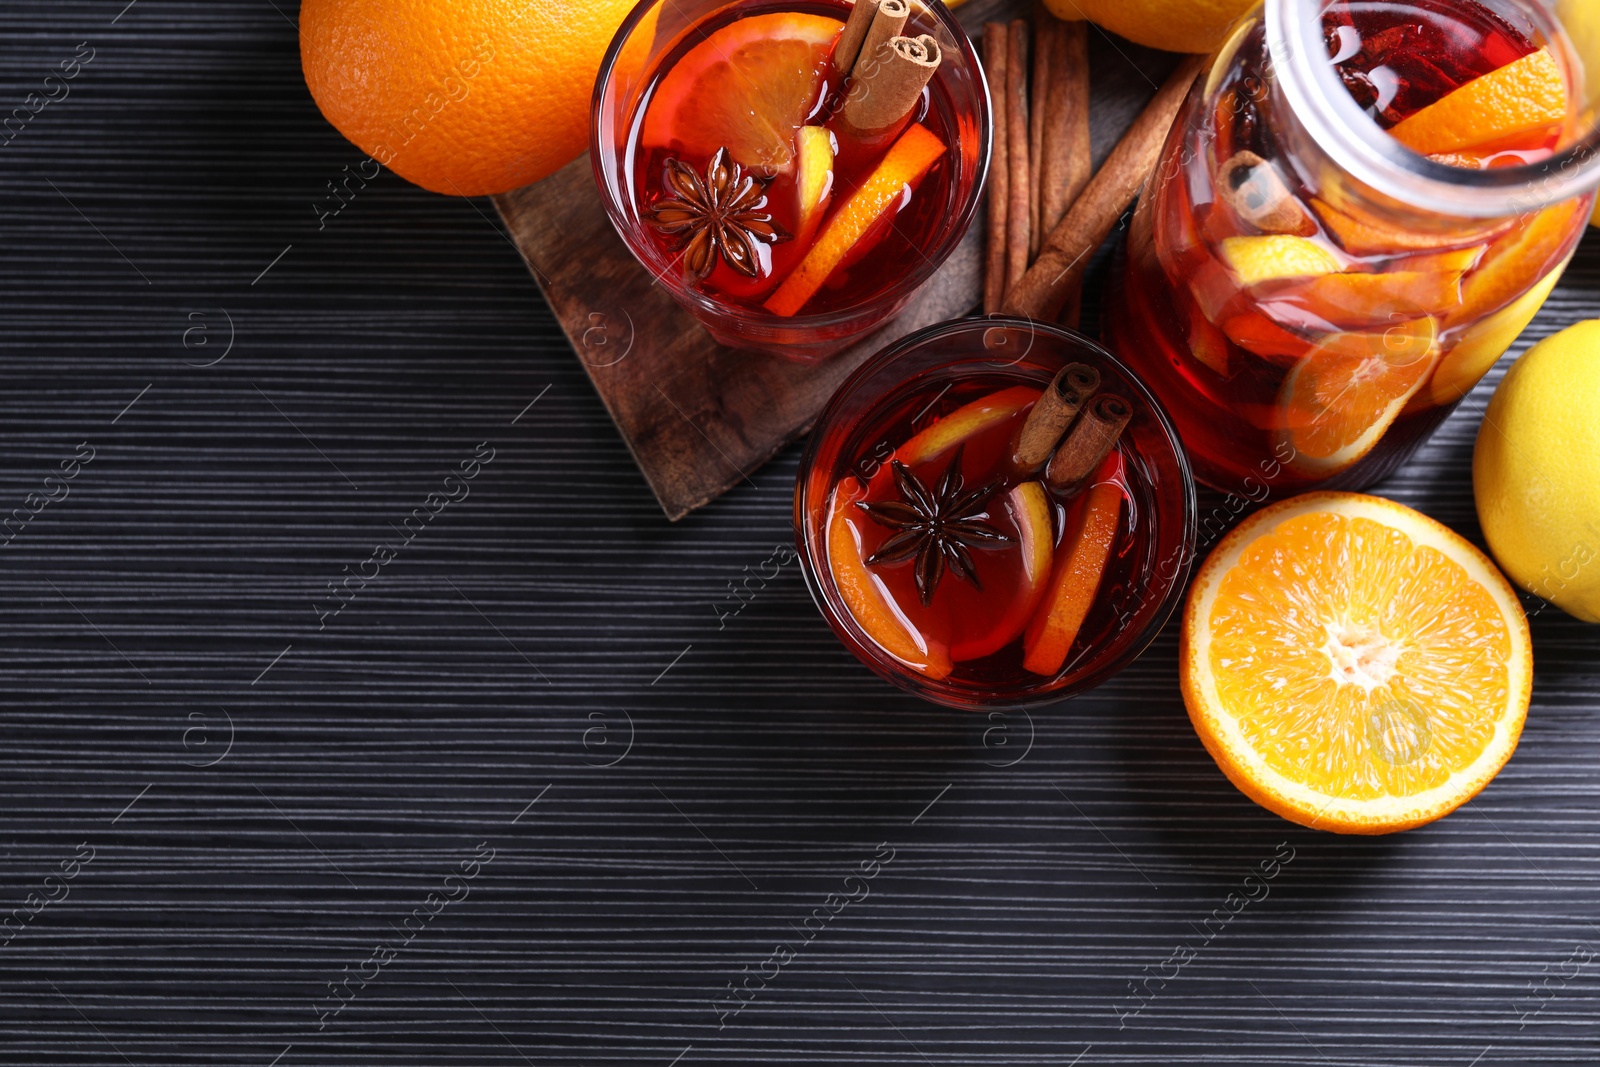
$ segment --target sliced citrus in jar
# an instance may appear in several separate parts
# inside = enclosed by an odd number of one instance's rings
[[[950,658],[956,662],[976,660],[993,654],[1015,641],[1023,632],[1045,592],[1050,575],[1054,544],[1052,506],[1042,484],[1036,480],[1017,485],[1007,496],[1005,506],[1018,531],[1022,578],[1016,594],[1001,614],[999,622],[988,631],[950,644]]]
[[[1289,235],[1227,237],[1220,245],[1223,260],[1238,277],[1241,284],[1247,287],[1281,279],[1306,277],[1336,273],[1343,269],[1340,260],[1324,246],[1311,239]]]
[[[1471,327],[1443,357],[1426,390],[1415,398],[1408,407],[1437,406],[1453,403],[1470,392],[1517,340],[1537,315],[1564,273],[1564,262],[1519,300]]]
[[[1543,136],[1555,132],[1568,117],[1568,91],[1560,66],[1548,49],[1541,49],[1469,82],[1394,126],[1389,132],[1397,140],[1419,154],[1457,153],[1483,145],[1505,143],[1517,138]]]
[[[1396,271],[1387,273],[1338,273],[1281,284],[1262,298],[1261,306],[1268,314],[1287,325],[1306,326],[1305,314],[1340,329],[1362,330],[1391,321],[1396,312],[1408,320],[1428,315],[1442,316],[1456,308],[1462,300],[1461,272]]]
[[[1251,516],[1220,543],[1201,568],[1187,601],[1180,643],[1182,690],[1191,721],[1209,753],[1233,784],[1261,806],[1302,825],[1343,833],[1378,834],[1416,827],[1445,815],[1475,796],[1509,760],[1521,733],[1531,693],[1532,653],[1527,622],[1512,588],[1481,551],[1435,520],[1388,500],[1351,493],[1311,493],[1281,502]]]
[[[1438,323],[1432,317],[1400,323],[1381,333],[1334,334],[1313,346],[1285,377],[1278,396],[1276,435],[1281,451],[1288,450],[1292,469],[1324,478],[1347,468],[1365,456],[1400,415],[1409,400],[1423,387],[1438,361]]]
[[[1482,246],[1510,229],[1508,222],[1491,223],[1467,236],[1455,230],[1428,233],[1387,222],[1375,214],[1350,203],[1335,205],[1320,199],[1312,199],[1312,206],[1319,219],[1344,251],[1354,256],[1391,256],[1408,251],[1424,252]]]
[[[1510,304],[1565,259],[1582,231],[1581,213],[1586,204],[1581,198],[1561,203],[1524,217],[1516,222],[1517,229],[1490,244],[1479,266],[1467,275],[1463,283],[1463,302],[1444,323],[1447,328],[1468,324]]]
[[[819,102],[829,69],[830,46],[843,24],[837,19],[795,12],[780,12],[742,18],[716,31],[687,52],[662,79],[648,105],[642,135],[644,145],[667,147],[677,144],[690,156],[708,158],[723,146],[742,165],[770,173],[789,170],[796,156],[796,135]]]
[[[952,665],[947,648],[933,642],[918,632],[898,613],[865,563],[857,523],[866,520],[851,515],[863,494],[847,489],[848,483],[842,481],[835,490],[830,508],[827,536],[827,562],[835,587],[854,620],[870,640],[891,657],[933,681],[942,679],[952,671]]]

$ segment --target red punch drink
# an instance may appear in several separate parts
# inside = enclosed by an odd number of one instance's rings
[[[804,561],[819,604],[848,647],[877,672],[929,699],[963,708],[1056,700],[1101,681],[1137,654],[1164,621],[1187,573],[1194,538],[1192,490],[1173,435],[1138,383],[1102,350],[1072,333],[1006,320],[952,324],[918,334],[871,361],[841,389],[821,421],[803,465],[796,504]]]
[[[1201,480],[1234,492],[1291,492],[1314,485],[1359,489],[1384,477],[1408,457],[1517,338],[1554,287],[1590,213],[1592,198],[1552,179],[1557,155],[1577,140],[1582,99],[1560,37],[1546,37],[1536,21],[1497,14],[1475,0],[1272,0],[1266,18],[1248,17],[1193,92],[1130,234],[1120,295],[1107,317],[1108,340],[1142,373],[1173,417]],[[1273,27],[1273,16],[1316,7],[1312,47]]]
[[[966,39],[942,13],[914,9],[906,0],[813,0],[803,3],[742,0],[721,6],[700,4],[704,14],[659,46],[634,85],[615,86],[615,69],[603,73],[597,97],[596,165],[614,222],[641,262],[724,342],[811,357],[835,349],[894,315],[958,241],[972,215],[987,158],[988,102]],[[625,25],[613,50],[613,63],[633,27]]]

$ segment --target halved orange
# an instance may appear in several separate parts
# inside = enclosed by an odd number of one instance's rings
[[[850,481],[843,481],[836,489],[830,507],[827,536],[827,562],[835,586],[854,619],[871,641],[892,657],[926,677],[936,680],[946,677],[953,668],[947,648],[931,642],[900,618],[871,573],[863,558],[860,534],[855,524],[863,520],[852,515],[854,503],[865,495],[858,489],[850,490]]]
[[[648,106],[641,138],[646,145],[666,147],[677,143],[690,156],[707,158],[724,146],[740,164],[766,172],[786,171],[796,158],[796,134],[816,106],[827,74],[832,42],[844,24],[833,18],[796,12],[779,12],[742,18],[718,30],[687,52],[659,83]]]
[[[1290,466],[1299,471],[1325,477],[1349,467],[1366,455],[1393,423],[1409,401],[1427,381],[1438,360],[1438,321],[1430,317],[1398,323],[1385,332],[1333,335],[1298,362],[1284,380],[1278,395],[1276,437],[1290,451]]]
[[[1568,88],[1559,64],[1548,49],[1541,49],[1469,82],[1394,126],[1389,134],[1419,154],[1457,153],[1483,145],[1507,143],[1514,139],[1552,132],[1564,122],[1568,113]]]
[[[1180,650],[1183,695],[1196,732],[1225,775],[1251,799],[1292,822],[1334,832],[1376,834],[1411,828],[1439,818],[1474,797],[1512,756],[1525,719],[1532,683],[1532,649],[1527,622],[1512,587],[1482,552],[1443,525],[1402,505],[1366,495],[1322,492],[1292,498],[1254,514],[1224,539],[1205,561],[1187,599]]]

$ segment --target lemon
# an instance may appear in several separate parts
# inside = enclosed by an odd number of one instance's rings
[[[1222,44],[1234,22],[1255,6],[1256,0],[1045,0],[1045,6],[1056,16],[1065,20],[1087,20],[1140,44],[1167,51],[1210,54]]]
[[[1251,286],[1274,280],[1295,277],[1317,276],[1341,272],[1341,263],[1331,252],[1308,238],[1284,235],[1259,236],[1226,238],[1221,244],[1222,257],[1239,278],[1242,285]]]
[[[1491,400],[1478,436],[1474,459],[1474,488],[1480,521],[1490,548],[1504,570],[1518,585],[1584,621],[1600,622],[1600,478],[1600,419],[1596,418],[1595,398],[1600,395],[1600,322],[1582,323],[1536,345],[1512,366]]]

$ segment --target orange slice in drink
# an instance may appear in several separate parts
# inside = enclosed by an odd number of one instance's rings
[[[1291,323],[1298,325],[1294,311],[1301,311],[1341,329],[1367,329],[1393,320],[1395,313],[1406,319],[1432,315],[1443,316],[1460,305],[1462,272],[1395,271],[1384,273],[1341,273],[1293,282],[1275,290],[1264,303],[1269,312],[1275,306],[1282,306]]]
[[[827,561],[835,586],[853,618],[871,641],[896,660],[932,680],[942,679],[950,673],[952,666],[948,650],[915,632],[893,608],[864,561],[860,534],[855,524],[866,519],[854,515],[854,503],[863,497],[859,490],[852,492],[843,481],[835,491],[828,522],[827,543]]]
[[[832,133],[824,127],[807,126],[800,129],[798,136],[798,168],[796,185],[799,199],[798,225],[795,240],[796,246],[804,250],[815,235],[831,199],[834,182],[834,141]]]
[[[1095,600],[1117,534],[1124,498],[1122,453],[1114,451],[1105,460],[1072,516],[1068,518],[1069,529],[1051,576],[1049,591],[1024,633],[1024,668],[1035,674],[1053,676],[1061,671]]]
[[[742,165],[767,172],[787,171],[796,156],[796,135],[818,103],[827,74],[831,45],[843,24],[837,19],[795,12],[779,12],[740,19],[716,31],[685,54],[661,81],[650,102],[642,131],[643,144],[664,147],[678,144],[690,156],[708,158],[723,146]]]
[[[930,460],[981,432],[1014,416],[1025,407],[1037,401],[1043,393],[1040,389],[1027,386],[1012,386],[981,397],[943,416],[916,434],[896,450],[895,458],[910,467],[915,467]]]
[[[1403,120],[1390,130],[1391,136],[1420,154],[1456,153],[1491,144],[1500,144],[1553,132],[1566,120],[1568,112],[1568,88],[1559,65],[1548,49],[1541,49],[1465,84],[1429,106]]]
[[[1238,277],[1241,285],[1248,287],[1287,278],[1311,277],[1339,272],[1344,268],[1339,259],[1322,244],[1310,239],[1291,235],[1269,235],[1226,238],[1220,245],[1222,259]]]
[[[1370,451],[1428,379],[1438,360],[1438,322],[1431,317],[1399,323],[1382,333],[1335,334],[1314,345],[1285,378],[1278,395],[1276,438],[1290,450],[1292,468],[1323,478],[1351,466]]]
[[[1471,327],[1444,356],[1425,390],[1410,403],[1409,409],[1453,403],[1469,393],[1520,336],[1537,315],[1564,273],[1564,262],[1520,299]]]
[[[1523,218],[1518,230],[1490,245],[1479,267],[1465,277],[1461,306],[1445,321],[1446,328],[1467,324],[1510,304],[1565,259],[1582,228],[1581,213],[1586,204],[1582,199],[1564,202]]]
[[[1435,250],[1460,248],[1465,242],[1460,232],[1430,233],[1390,224],[1353,204],[1334,205],[1320,199],[1312,199],[1312,206],[1319,219],[1344,250],[1354,256],[1390,256],[1409,251],[1425,252]],[[1509,229],[1509,224],[1503,223],[1474,234],[1472,247],[1480,247]]]
[[[957,663],[990,656],[1015,641],[1028,624],[1046,590],[1051,571],[1053,547],[1053,509],[1042,484],[1036,480],[1017,485],[1007,496],[1005,505],[1018,530],[1022,577],[1020,588],[995,626],[987,632],[950,644],[950,657]]]
[[[1190,354],[1201,364],[1221,377],[1228,378],[1231,368],[1229,342],[1226,334],[1204,316],[1198,304],[1190,303],[1188,307],[1188,327],[1187,338]]]
[[[899,210],[910,190],[947,151],[946,144],[924,126],[915,123],[907,128],[863,183],[831,217],[801,263],[764,305],[775,314],[787,317],[797,314],[819,289],[867,232],[890,212]]]
[[[1225,775],[1251,799],[1292,822],[1338,833],[1379,834],[1419,826],[1448,813],[1475,796],[1512,756],[1524,722],[1531,692],[1532,656],[1528,626],[1514,591],[1483,553],[1442,524],[1394,502],[1351,493],[1311,493],[1266,508],[1245,521],[1217,546],[1196,576],[1185,610],[1180,651],[1183,696],[1196,732]]]

